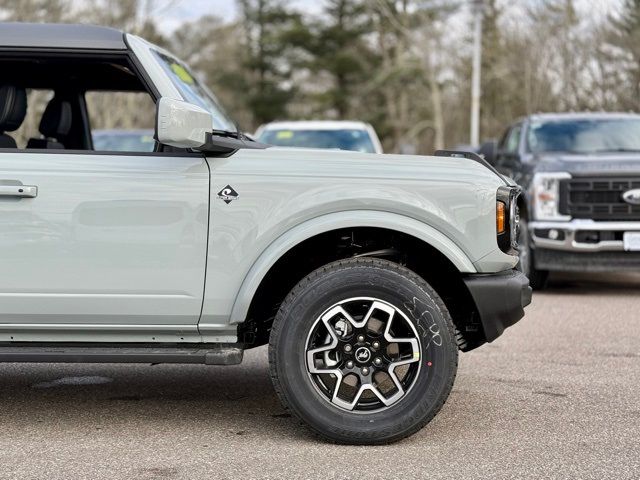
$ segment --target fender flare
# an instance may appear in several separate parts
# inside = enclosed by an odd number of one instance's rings
[[[338,212],[324,215],[310,219],[288,230],[272,242],[260,255],[246,274],[233,306],[229,324],[238,324],[244,322],[252,300],[260,284],[273,265],[289,250],[304,241],[317,235],[342,228],[357,227],[375,227],[398,231],[412,236],[427,243],[448,258],[460,272],[469,273],[476,273],[477,271],[472,262],[459,246],[441,232],[427,224],[403,215],[379,211],[359,210]]]

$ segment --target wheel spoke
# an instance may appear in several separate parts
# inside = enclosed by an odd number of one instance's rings
[[[388,322],[384,333],[384,337],[387,342],[392,343],[403,343],[411,345],[412,353],[411,358],[403,361],[392,363],[390,367],[394,365],[397,366],[410,363],[417,362],[420,358],[420,348],[419,343],[417,338],[398,338],[391,335],[390,331],[392,322],[394,318],[392,316]]]
[[[330,369],[318,369],[315,365],[315,355],[320,353],[332,351],[336,348],[339,342],[338,338],[333,327],[330,323],[330,320],[338,314],[342,314],[349,322],[353,321],[350,315],[340,306],[336,306],[324,314],[321,319],[331,339],[329,343],[311,350],[307,350],[307,363],[310,373],[334,373],[340,370]]]
[[[354,397],[350,402],[342,399],[338,396],[339,388],[343,380],[342,376],[336,383],[331,401],[333,403],[339,406],[348,410],[353,410],[357,404],[364,390],[364,385],[361,385]]]
[[[401,386],[397,393],[390,397],[385,397],[375,384],[369,385],[369,390],[373,392],[378,398],[381,402],[388,406],[392,404],[404,395],[404,391]]]

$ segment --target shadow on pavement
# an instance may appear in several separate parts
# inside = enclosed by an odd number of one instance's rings
[[[188,429],[207,431],[215,436],[242,435],[269,435],[276,431],[282,436],[295,438],[299,441],[314,438],[285,412],[274,392],[268,373],[266,348],[249,351],[244,362],[241,366],[219,367],[193,365],[47,364],[0,364],[0,427],[25,431],[51,428],[58,431],[73,430],[122,430],[127,427],[149,430]]]

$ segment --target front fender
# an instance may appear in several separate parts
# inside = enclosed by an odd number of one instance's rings
[[[304,222],[288,230],[274,241],[264,250],[251,267],[244,280],[233,305],[230,320],[230,324],[242,323],[245,319],[253,297],[259,286],[271,267],[288,251],[305,240],[317,235],[341,228],[358,227],[372,227],[383,228],[400,232],[410,235],[427,243],[447,257],[460,272],[469,273],[477,272],[472,262],[467,256],[453,241],[436,229],[426,224],[412,218],[397,214],[378,211],[352,210],[323,215]]]

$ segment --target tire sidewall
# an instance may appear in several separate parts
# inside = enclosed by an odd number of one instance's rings
[[[381,441],[398,436],[405,436],[407,431],[418,429],[435,414],[449,394],[457,366],[457,346],[448,313],[434,291],[425,283],[416,281],[420,277],[410,278],[397,271],[367,266],[358,266],[326,272],[297,291],[283,317],[284,326],[275,345],[275,364],[284,394],[291,409],[315,430],[335,438],[353,439],[360,436],[364,439],[374,436]],[[318,392],[308,375],[306,363],[306,343],[310,330],[319,316],[336,303],[353,297],[372,297],[387,302],[403,312],[418,332],[421,354],[419,374],[405,396],[386,410],[367,414],[350,412],[333,405]]]
[[[533,270],[533,252],[530,246],[531,241],[527,221],[523,219],[520,225],[520,230],[518,242],[519,244],[519,261],[516,268],[528,277],[530,277]]]
[[[530,284],[534,290],[541,290],[545,288],[547,283],[549,272],[546,270],[539,270],[535,268],[535,251],[532,247],[531,233],[529,231],[528,224],[526,220],[521,223],[519,242],[520,246],[519,259],[516,269],[525,274],[530,279]],[[526,256],[522,254],[526,252]]]

